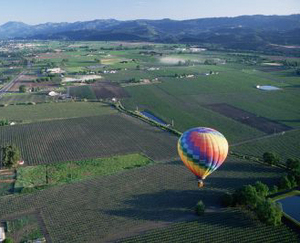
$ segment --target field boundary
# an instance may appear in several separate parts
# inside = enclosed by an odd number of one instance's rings
[[[111,103],[107,102],[107,104],[109,104],[116,108],[119,111],[126,114],[143,121],[151,125],[159,128],[162,130],[167,131],[179,137],[183,134],[179,131],[174,128],[171,128],[170,126],[159,123],[145,116],[138,112],[138,113],[127,109],[122,105],[120,101],[116,103]]]

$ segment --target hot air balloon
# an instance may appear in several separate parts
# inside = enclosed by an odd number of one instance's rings
[[[222,165],[226,158],[228,153],[228,143],[225,137],[219,132],[213,129],[204,127],[197,127],[199,128],[194,128],[187,131],[182,134],[178,141],[178,152],[183,162],[188,169],[195,174],[198,180],[198,188],[203,187],[203,180]]]

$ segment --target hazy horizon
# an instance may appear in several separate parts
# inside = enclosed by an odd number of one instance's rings
[[[208,2],[196,0],[160,0],[112,0],[109,2],[105,2],[94,0],[75,0],[71,2],[64,0],[54,0],[50,1],[34,0],[29,0],[25,1],[19,0],[10,0],[12,1],[3,0],[1,4],[2,13],[0,17],[0,25],[13,21],[22,22],[31,25],[41,24],[51,22],[57,23],[64,22],[91,21],[97,19],[115,19],[123,21],[128,20],[145,19],[154,20],[168,18],[175,20],[181,20],[203,18],[226,17],[234,17],[246,15],[288,15],[300,13],[300,1],[296,0],[288,0],[284,1],[278,0],[266,0],[262,1],[258,0],[249,1],[243,0],[228,0],[225,5],[223,0],[212,0]]]
[[[271,15],[260,14],[246,15],[229,16],[211,17],[203,17],[187,19],[175,19],[169,18],[153,19],[147,18],[131,19],[125,20],[113,18],[100,18],[83,20],[71,21],[63,21],[55,22],[51,21],[38,23],[34,24],[27,23],[23,21],[17,21],[11,20],[0,24],[1,25],[11,22],[21,22],[28,25],[37,25],[51,23],[69,23],[82,22],[86,22],[98,20],[108,20],[127,21],[146,20],[156,20],[169,19],[177,21],[182,21],[186,20],[210,18],[232,18],[246,16],[285,16],[296,15],[300,15],[300,13],[294,13],[296,14],[280,15],[275,15],[277,14]]]

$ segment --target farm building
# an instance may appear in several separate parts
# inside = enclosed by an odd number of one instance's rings
[[[56,74],[60,74],[66,72],[60,68],[53,68],[51,69],[47,69],[47,73]]]
[[[54,97],[59,95],[57,92],[53,91],[52,91],[48,93],[49,96]]]

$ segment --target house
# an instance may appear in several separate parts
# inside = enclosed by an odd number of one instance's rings
[[[53,91],[52,91],[48,93],[49,96],[54,97],[59,95],[57,92]]]

